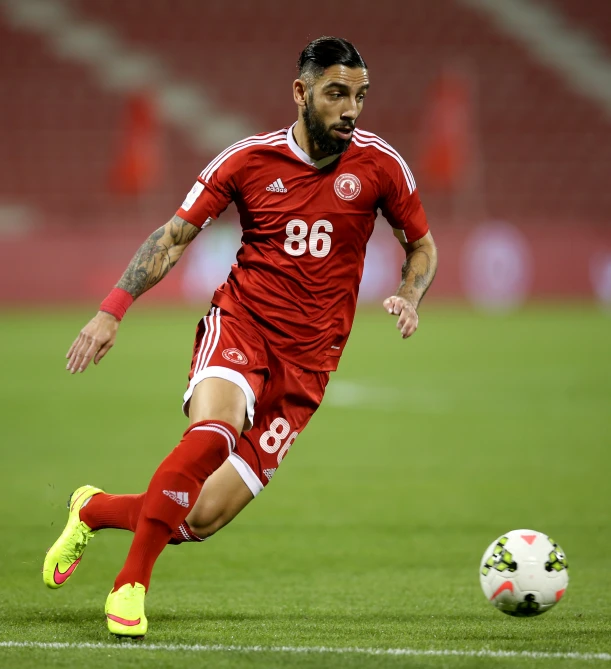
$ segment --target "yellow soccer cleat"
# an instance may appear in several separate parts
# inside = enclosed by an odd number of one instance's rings
[[[81,521],[79,513],[84,503],[94,495],[105,491],[86,484],[74,491],[68,501],[69,516],[65,529],[46,555],[43,567],[43,581],[50,588],[56,589],[62,587],[73,574],[81,559],[88,542],[96,534],[87,524]]]
[[[109,632],[120,637],[142,638],[146,634],[148,627],[148,622],[144,611],[145,587],[139,583],[133,584],[129,583],[122,586],[116,591],[111,591],[107,598],[105,610]]]

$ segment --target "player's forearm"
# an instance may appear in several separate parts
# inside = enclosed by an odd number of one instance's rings
[[[135,299],[158,283],[178,261],[189,244],[201,230],[175,215],[170,221],[151,234],[138,250],[116,286],[126,291]]]
[[[402,268],[402,280],[397,291],[397,296],[404,298],[417,308],[424,295],[433,281],[437,267],[437,249],[432,239],[426,239],[411,244]]]

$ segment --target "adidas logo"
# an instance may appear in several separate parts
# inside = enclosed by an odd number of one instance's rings
[[[272,477],[276,471],[276,468],[271,468],[273,469],[264,469],[263,472],[266,477],[267,477],[268,481],[271,480]]]
[[[277,179],[271,184],[266,188],[266,191],[281,193],[286,193],[289,191],[284,186],[281,179]]]
[[[187,508],[189,507],[189,500],[187,492],[177,492],[173,491],[163,490],[163,494],[167,496],[181,506]]]

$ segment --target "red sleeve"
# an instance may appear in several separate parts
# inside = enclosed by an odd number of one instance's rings
[[[176,213],[177,216],[198,227],[203,227],[209,218],[217,219],[227,207],[239,190],[239,179],[240,173],[246,162],[248,152],[243,150],[232,152],[232,146],[218,156],[202,171],[193,187]]]
[[[381,189],[383,194],[380,206],[383,215],[393,228],[404,231],[407,241],[412,242],[422,238],[429,230],[426,215],[419,196],[413,176],[407,165],[398,155],[389,157],[381,164]]]

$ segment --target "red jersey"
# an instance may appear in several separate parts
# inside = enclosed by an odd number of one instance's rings
[[[242,245],[226,282],[217,288],[212,303],[238,317],[245,311],[254,319],[274,352],[280,357],[301,368],[319,371],[335,371],[352,326],[367,245],[379,208],[392,227],[404,231],[407,241],[414,241],[427,234],[428,226],[412,174],[400,155],[388,144],[372,133],[356,129],[350,146],[343,154],[314,161],[296,144],[291,127],[245,139],[226,149],[204,169],[176,215],[199,228],[218,217],[232,200],[237,204],[242,230]]]

